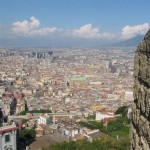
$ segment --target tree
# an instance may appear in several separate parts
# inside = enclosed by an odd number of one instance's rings
[[[49,110],[39,109],[41,110],[37,110],[27,111],[23,111],[18,114],[22,115],[26,115],[26,113],[53,113],[51,112],[53,111]]]
[[[36,134],[35,133],[35,129],[33,128],[29,129],[23,129],[19,130],[19,139],[23,141],[24,140],[30,138],[35,138]]]
[[[119,107],[115,113],[116,115],[121,114],[123,117],[127,117],[128,107],[129,106],[121,106],[123,107]]]
[[[88,141],[84,139],[85,140],[79,140],[75,142],[73,141],[66,142],[62,142],[50,145],[48,148],[44,148],[41,150],[129,150],[130,146],[129,142],[129,138],[127,137],[117,140],[108,136],[109,137],[105,137],[98,139],[94,140],[91,142]]]

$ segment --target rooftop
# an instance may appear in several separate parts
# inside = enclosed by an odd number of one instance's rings
[[[18,127],[15,127],[17,126],[13,124],[13,125],[6,126],[2,127],[0,127],[0,133],[3,133],[8,131],[12,131],[18,129]]]
[[[86,79],[86,77],[82,76],[78,76],[76,77],[77,76],[71,77],[70,81],[71,80],[72,81],[85,81]]]

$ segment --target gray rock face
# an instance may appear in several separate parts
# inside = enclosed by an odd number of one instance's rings
[[[150,150],[150,30],[149,30],[142,41],[137,48],[135,56],[134,65],[134,102],[132,108],[131,127],[131,150]]]

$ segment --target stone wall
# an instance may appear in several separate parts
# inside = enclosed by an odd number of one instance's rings
[[[142,41],[137,48],[135,55],[134,66],[134,102],[132,108],[131,128],[131,150],[150,150],[150,30],[149,30]]]

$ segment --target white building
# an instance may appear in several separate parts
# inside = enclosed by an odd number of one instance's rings
[[[50,117],[46,114],[42,114],[39,116],[38,123],[38,124],[42,124],[47,125],[49,123],[50,119]]]
[[[101,121],[105,118],[107,118],[114,117],[113,113],[109,112],[104,112],[96,111],[96,119],[97,121]]]
[[[0,127],[0,150],[17,150],[16,139],[16,132],[17,128],[15,124],[13,124],[9,126]]]
[[[62,135],[66,135],[70,137],[74,137],[79,134],[82,133],[82,129],[76,128],[69,128],[71,129],[64,128],[62,131]]]

